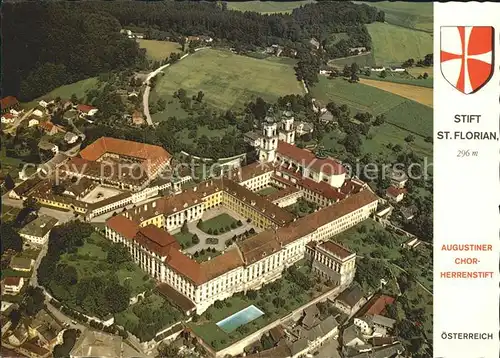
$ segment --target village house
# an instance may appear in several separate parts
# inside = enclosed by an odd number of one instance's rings
[[[320,48],[320,44],[318,40],[315,38],[311,38],[309,42],[309,44],[313,46],[315,49],[319,49]]]
[[[47,141],[42,139],[38,144],[39,149],[45,151],[50,151],[55,154],[57,154],[59,151],[59,147],[56,145]]]
[[[51,316],[45,309],[41,309],[36,315],[33,319],[30,324],[30,328],[35,331],[41,345],[45,348],[51,349],[60,341],[59,337],[59,333],[63,330],[63,326],[60,321],[57,320]]]
[[[145,122],[144,118],[141,112],[136,110],[135,110],[132,115],[132,121],[134,125],[138,125],[139,126],[144,124]]]
[[[349,49],[350,53],[353,54],[359,54],[367,51],[366,47],[362,46],[360,47],[353,47]]]
[[[71,132],[66,132],[64,138],[64,139],[68,144],[72,144],[76,142],[77,141],[79,137],[75,133]]]
[[[95,115],[98,111],[98,109],[92,106],[83,104],[79,104],[77,107],[77,109],[80,115],[86,117],[91,117]]]
[[[4,113],[6,114],[2,114],[1,119],[1,123],[7,124],[12,123],[14,122],[16,118],[13,114],[9,113]]]
[[[32,269],[34,264],[34,260],[32,259],[22,257],[18,256],[13,256],[10,263],[10,268],[11,268],[16,271],[28,272]]]
[[[334,118],[331,112],[325,109],[325,111],[321,113],[320,118],[319,117],[320,122],[327,124],[330,123],[334,123],[338,122]]]
[[[391,184],[386,191],[386,196],[390,201],[398,203],[404,199],[404,195],[408,192],[405,188],[399,188],[392,185]]]
[[[393,170],[390,175],[391,185],[397,188],[404,188],[405,186],[408,181],[408,177],[404,171]]]
[[[16,97],[10,96],[6,96],[8,97],[5,97],[0,100],[1,112],[2,114],[10,112],[11,109],[15,110],[17,112],[20,108],[19,102]],[[14,113],[11,112],[13,115]]]
[[[344,348],[347,347],[366,347],[366,342],[363,337],[359,328],[353,324],[351,324],[351,325],[345,328],[342,335],[342,339]],[[367,347],[366,350],[370,350],[370,347]]]
[[[359,309],[366,301],[360,288],[358,285],[355,284],[350,287],[346,288],[335,300],[335,306],[341,311],[349,316],[350,316],[359,310]]]
[[[32,115],[36,116],[37,117],[43,117],[45,112],[45,108],[43,106],[39,105],[33,110]]]
[[[19,232],[20,236],[34,244],[43,245],[48,242],[48,238],[51,230],[58,224],[58,220],[49,216],[45,215],[39,215],[36,219],[32,221],[22,228]]]
[[[406,71],[406,69],[402,67],[390,67],[390,71],[393,72],[397,73],[401,73]]]
[[[376,67],[372,67],[371,70],[373,72],[381,72],[386,70],[386,68],[382,66],[374,66]]]
[[[48,102],[42,99],[43,100],[41,100],[37,103],[44,108],[48,108],[46,107],[50,104],[53,104],[54,102],[53,100],[49,101]]]
[[[260,146],[261,136],[260,132],[256,131],[249,131],[251,132],[246,132],[244,135],[244,140],[252,146],[254,147],[258,147]]]
[[[28,122],[28,127],[31,127],[39,125],[40,122],[39,119],[34,118],[30,118]]]
[[[3,281],[3,288],[2,292],[5,294],[13,295],[17,295],[21,290],[24,284],[24,279],[23,277],[13,276],[7,276]]]
[[[412,205],[408,206],[400,208],[400,211],[402,219],[406,222],[412,220],[418,211],[418,209],[415,205]]]
[[[57,133],[58,133],[59,129],[50,121],[40,122],[39,126],[46,134],[51,136]]]
[[[314,125],[308,122],[300,121],[298,122],[297,122],[295,127],[296,135],[298,136],[302,136],[309,133],[313,133],[314,129]]]

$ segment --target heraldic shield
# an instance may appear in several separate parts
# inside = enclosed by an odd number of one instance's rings
[[[489,81],[493,74],[494,68],[494,28],[489,26],[442,26],[441,31],[440,56],[440,64],[441,72],[444,77],[451,85],[464,94],[471,94],[476,92],[480,89]]]

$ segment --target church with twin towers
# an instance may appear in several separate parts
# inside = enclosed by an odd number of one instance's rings
[[[278,122],[270,115],[266,117],[262,126],[262,134],[260,138],[259,157],[259,162],[275,162],[277,158],[278,147],[279,141],[285,142],[291,145],[295,145],[295,130],[293,113],[287,110],[283,112],[282,119]]]

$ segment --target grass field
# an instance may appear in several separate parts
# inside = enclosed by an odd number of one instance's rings
[[[270,186],[265,188],[257,192],[257,194],[261,195],[262,196],[267,196],[276,192],[280,190],[274,187]]]
[[[320,76],[319,82],[315,86],[311,88],[311,93],[313,97],[326,104],[332,101],[339,105],[346,104],[351,110],[352,116],[358,112],[370,112],[376,115],[386,112],[405,101],[405,98],[359,83],[350,83],[342,78],[330,79]]]
[[[63,99],[70,99],[71,95],[74,94],[79,98],[85,97],[87,91],[98,87],[98,79],[95,77],[86,79],[67,85],[61,86],[31,102],[23,103],[22,106],[24,108],[30,109],[37,105],[39,100],[44,99],[53,99],[57,97],[61,97]]]
[[[432,108],[433,104],[433,89],[424,87],[407,84],[397,83],[386,81],[382,81],[370,79],[361,78],[359,83],[366,85],[374,87],[400,96],[417,102]]]
[[[232,224],[236,224],[237,220],[230,216],[229,214],[224,213],[217,216],[202,222],[200,229],[205,232],[217,230],[218,232],[222,233],[222,229],[223,230],[229,227],[230,229]]]
[[[422,59],[427,54],[433,53],[433,39],[432,34],[420,31],[405,28],[385,23],[377,22],[367,25],[373,44],[374,59],[377,65],[400,65],[409,58],[418,59]]]
[[[429,88],[433,88],[433,78],[429,75],[428,79],[418,79],[418,75],[414,76],[409,74],[397,74],[387,73],[387,77],[384,78],[380,77],[378,73],[372,73],[370,77],[362,74],[359,77],[364,79],[380,81],[396,83]]]
[[[313,0],[305,0],[301,1],[289,1],[285,2],[275,1],[254,1],[232,2],[228,2],[228,7],[230,10],[247,11],[252,11],[261,13],[265,14],[280,13],[291,13],[293,9],[297,8],[303,5],[314,2]]]
[[[335,59],[328,61],[328,65],[332,67],[336,67],[343,68],[347,63],[347,65],[351,65],[353,63],[357,63],[360,67],[371,66],[375,65],[375,62],[373,57],[373,53],[370,52],[365,54],[336,59]]]
[[[169,56],[173,52],[182,52],[182,48],[179,43],[167,41],[152,40],[140,39],[138,42],[140,48],[146,49],[146,53],[149,58],[155,60],[163,60]]]
[[[433,76],[433,67],[413,67],[407,70],[407,71],[410,75],[414,77],[418,77],[420,75],[424,75],[422,74],[427,73],[431,79]]]
[[[240,107],[250,100],[260,97],[269,101],[274,101],[280,96],[293,93],[302,94],[304,91],[300,82],[296,80],[295,73],[292,65],[275,59],[261,60],[217,50],[204,50],[192,55],[170,67],[165,70],[165,76],[161,77],[156,86],[156,91],[159,96],[171,97],[174,92],[180,88],[186,89],[189,96],[201,90],[205,93],[204,101],[217,108],[224,109],[236,108]]]
[[[388,1],[382,1],[378,2],[363,2],[384,11],[385,15],[385,21],[391,24],[423,31],[432,32],[433,30],[433,6],[432,2],[420,3],[405,2],[401,1],[396,2]]]

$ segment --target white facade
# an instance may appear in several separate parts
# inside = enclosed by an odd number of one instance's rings
[[[13,284],[5,284],[4,282],[3,293],[6,294],[13,295],[17,295],[21,290],[24,284],[24,278],[22,277],[19,278],[19,283],[15,285]]]
[[[264,162],[274,162],[276,158],[276,153],[278,145],[278,141],[277,124],[271,121],[267,121],[263,126],[263,135],[261,139],[260,145],[259,156],[259,161]]]
[[[358,327],[361,331],[362,334],[368,336],[372,334],[373,332],[370,323],[365,320],[364,317],[356,317],[358,318],[354,318],[354,325]]]
[[[2,115],[1,119],[1,123],[10,124],[8,123],[12,123],[15,121],[15,117],[12,114],[8,113],[10,114],[6,114]]]
[[[30,119],[28,123],[28,127],[31,127],[39,124],[39,120],[35,119]]]
[[[33,244],[42,245],[46,244],[48,242],[49,234],[50,236],[50,231],[48,231],[44,236],[40,236],[24,234],[20,234],[20,236],[29,241],[33,243]]]
[[[290,112],[285,112],[286,114],[282,120],[281,123],[281,127],[279,131],[279,140],[281,140],[288,143],[293,145],[295,141],[295,137],[294,118],[291,114]]]

